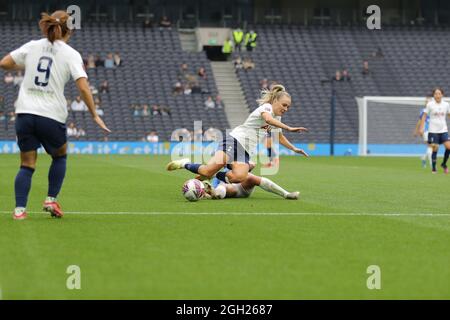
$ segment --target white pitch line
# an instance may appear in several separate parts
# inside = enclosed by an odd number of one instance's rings
[[[74,215],[186,215],[197,216],[208,215],[215,216],[213,215],[228,216],[380,216],[413,217],[450,217],[450,213],[443,213],[439,214],[433,213],[360,213],[338,212],[321,213],[317,212],[183,212],[142,212],[95,212],[69,211],[65,214]],[[46,214],[38,210],[38,212],[27,212],[34,214]],[[10,211],[0,211],[3,214],[12,214]]]

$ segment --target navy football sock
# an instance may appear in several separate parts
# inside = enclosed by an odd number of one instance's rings
[[[194,173],[198,174],[198,170],[201,165],[202,164],[196,164],[188,163],[183,167],[188,170]]]
[[[15,191],[16,203],[16,207],[21,207],[25,208],[27,204],[28,196],[31,186],[32,176],[35,170],[32,168],[24,166],[21,166],[19,171],[15,179]]]
[[[67,155],[59,157],[54,157],[48,173],[48,184],[49,182],[48,191],[48,196],[51,197],[56,198],[60,191],[63,183],[66,171]]]
[[[450,155],[450,149],[446,149],[444,156],[444,158],[442,164],[445,168],[446,167],[448,159]]]
[[[433,150],[432,157],[432,170],[435,171],[436,171],[437,154],[437,152],[434,152]]]
[[[230,183],[227,177],[226,178],[226,173],[228,172],[221,171],[216,174],[216,178],[223,182],[228,183]]]

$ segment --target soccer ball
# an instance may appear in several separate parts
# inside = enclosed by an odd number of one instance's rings
[[[202,198],[205,193],[205,187],[203,183],[199,180],[195,179],[190,179],[184,183],[182,190],[182,192],[185,198],[189,201],[197,201]]]

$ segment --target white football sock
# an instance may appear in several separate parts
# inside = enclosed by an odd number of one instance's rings
[[[286,198],[286,197],[289,192],[285,190],[281,187],[269,179],[262,177],[261,180],[261,182],[259,186],[260,187],[264,190],[278,195],[284,198]]]
[[[216,196],[217,196],[221,199],[225,198],[226,196],[226,188],[224,184],[219,184],[215,189]]]
[[[432,166],[432,152],[433,154],[432,147],[430,146],[428,146],[427,150],[426,155],[428,159],[430,166]]]

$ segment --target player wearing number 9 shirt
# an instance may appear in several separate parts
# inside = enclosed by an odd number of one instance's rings
[[[92,95],[87,82],[87,77],[80,54],[67,44],[73,32],[70,27],[71,17],[64,11],[57,11],[50,15],[43,13],[39,25],[45,37],[39,40],[29,42],[4,57],[0,62],[0,67],[6,70],[25,69],[25,74],[16,104],[16,126],[17,142],[20,149],[21,165],[15,180],[15,189],[16,207],[12,218],[19,220],[26,218],[26,206],[32,178],[36,166],[37,150],[41,145],[52,158],[52,163],[49,170],[48,177],[49,183],[47,197],[44,203],[44,210],[51,213],[53,217],[62,217],[63,213],[56,199],[61,189],[66,171],[67,148],[66,121],[68,114],[64,92],[64,85],[72,78],[75,82],[82,98],[88,107],[94,121],[101,128],[107,132],[111,132],[97,114]]]

